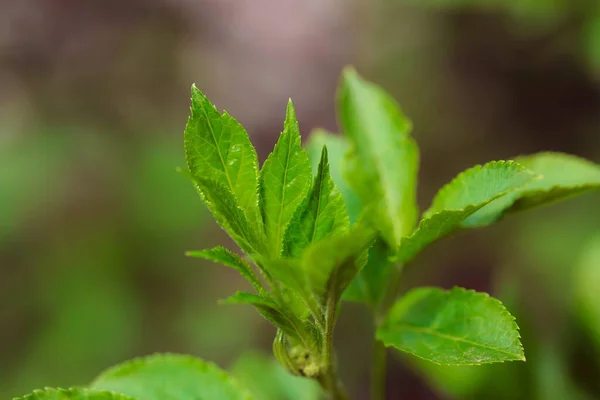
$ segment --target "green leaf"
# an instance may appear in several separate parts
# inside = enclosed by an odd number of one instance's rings
[[[286,229],[296,209],[304,199],[310,187],[311,181],[311,169],[307,154],[301,145],[301,138],[294,108],[291,99],[288,104],[284,128],[274,149],[265,162],[260,172],[260,207],[265,224],[265,228],[272,255],[278,257],[282,254],[284,236]]]
[[[346,178],[366,208],[370,210],[370,218],[390,247],[397,248],[402,238],[413,230],[417,217],[416,190],[419,154],[417,145],[410,136],[411,124],[392,97],[379,87],[365,81],[352,69],[345,68],[341,85],[338,91],[338,108],[341,125],[351,144],[351,150],[347,157]]]
[[[310,135],[306,148],[310,161],[313,172],[316,176],[317,173],[323,146],[327,147],[330,171],[331,177],[343,198],[346,206],[350,222],[353,223],[357,220],[361,212],[362,208],[360,201],[346,180],[343,175],[345,154],[350,150],[350,145],[344,136],[329,133],[322,129],[316,129]]]
[[[251,391],[255,398],[263,400],[317,400],[321,398],[321,391],[316,381],[291,375],[275,360],[257,352],[248,352],[241,356],[234,364],[231,369],[231,373],[246,387]]]
[[[463,223],[463,226],[471,228],[484,226],[488,225],[501,218],[506,214],[548,204],[590,191],[600,189],[600,165],[578,157],[561,153],[546,152],[514,158],[515,160],[535,173],[540,175],[540,179],[532,181],[517,191],[503,198],[498,199],[475,213]]]
[[[395,264],[389,259],[393,254],[386,243],[379,238],[368,252],[368,262],[351,283],[343,295],[344,300],[365,303],[375,307],[381,300],[385,293],[385,288]],[[346,204],[350,220],[353,224],[358,219],[362,209],[360,201],[342,174],[344,158],[350,147],[349,143],[345,137],[328,133],[324,130],[318,129],[313,132],[306,147],[315,174],[317,170],[322,147],[326,144],[328,152],[331,176],[343,197]]]
[[[463,221],[477,211],[494,200],[524,186],[535,179],[535,175],[521,165],[513,161],[492,161],[483,166],[478,165],[461,173],[441,189],[435,197],[430,208],[424,213],[424,217],[413,234],[403,239],[399,250],[396,256],[396,261],[406,263],[416,256],[422,249],[434,241],[457,230]]]
[[[299,260],[295,259],[262,259],[260,261],[270,273],[274,280],[279,283],[279,290],[274,292],[274,299],[280,308],[284,308],[301,320],[306,320],[311,313],[319,324],[322,320],[323,314],[316,299],[311,292],[306,275]]]
[[[290,336],[298,338],[299,336],[298,327],[302,325],[302,323],[295,320],[293,316],[289,315],[281,310],[278,305],[273,300],[245,292],[238,291],[235,295],[221,301],[221,303],[228,304],[249,304],[255,307],[258,312],[267,320]]]
[[[103,373],[90,386],[95,389],[112,390],[135,398],[147,400],[251,400],[250,394],[225,372],[213,364],[190,356],[171,354],[158,354],[146,357],[134,359],[109,369]]]
[[[377,331],[377,339],[383,341],[386,346],[410,353],[418,357],[443,365],[466,365],[490,363],[517,360],[525,360],[517,326],[513,318],[499,300],[490,297],[486,294],[455,287],[448,291],[437,288],[420,288],[410,291],[396,302]]]
[[[210,179],[216,181],[232,193],[238,205],[244,212],[252,225],[259,224],[258,193],[258,160],[256,152],[244,128],[232,117],[226,112],[220,113],[204,94],[193,85],[191,103],[191,114],[185,129],[185,149],[187,165],[194,179]]]
[[[349,221],[344,201],[329,174],[329,167],[327,155],[327,147],[322,148],[321,158],[313,186],[306,199],[297,209],[286,231],[285,248],[285,254],[291,257],[299,257],[303,250],[310,244],[321,240],[330,235],[336,234],[349,230]]]
[[[192,257],[201,258],[225,265],[226,266],[236,269],[240,274],[252,284],[255,289],[261,296],[268,295],[259,280],[254,273],[250,265],[246,262],[238,255],[221,246],[219,246],[209,250],[193,251],[189,251],[185,254]]]
[[[368,249],[372,245],[376,235],[371,229],[358,223],[346,234],[327,238],[310,246],[302,259],[302,265],[309,288],[312,294],[317,300],[321,307],[325,307],[328,299],[339,300],[347,287],[365,265],[367,261]]]
[[[352,282],[344,293],[343,300],[364,303],[372,307],[376,307],[382,301],[386,291],[385,289],[389,284],[395,264],[391,259],[393,254],[386,243],[382,239],[377,239],[374,244],[369,250],[367,263]]]
[[[244,212],[239,206],[233,194],[222,184],[218,181],[210,179],[195,178],[194,182],[199,193],[204,203],[209,209],[221,227],[227,232],[244,251],[250,254],[260,254],[263,250],[263,241],[259,231],[257,231],[250,226]]]
[[[46,388],[42,390],[36,390],[31,394],[18,398],[13,399],[16,400],[135,400],[132,398],[115,392],[86,389],[81,389],[77,388],[65,389]]]

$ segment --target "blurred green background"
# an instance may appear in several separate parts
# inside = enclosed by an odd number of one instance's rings
[[[274,330],[249,307],[217,306],[217,300],[246,285],[233,271],[184,257],[184,251],[232,243],[207,215],[191,184],[174,170],[183,164],[183,130],[187,116],[190,84],[194,82],[221,108],[225,108],[246,127],[264,160],[281,130],[287,97],[293,98],[304,137],[316,126],[336,131],[334,94],[342,66],[353,63],[361,74],[390,90],[412,120],[422,155],[418,201],[425,209],[437,188],[469,165],[544,150],[569,152],[600,163],[600,2],[594,0],[105,0],[24,0],[0,2],[0,397],[24,394],[37,387],[87,384],[101,369],[134,356],[163,351],[192,353],[232,369],[242,379],[264,379],[273,366],[255,351],[269,353]],[[389,399],[599,399],[600,387],[600,193],[596,193],[511,218],[487,229],[461,233],[434,245],[406,269],[404,289],[420,284],[466,287],[489,292],[501,298],[518,318],[528,361],[473,368],[440,368],[394,353],[389,362],[388,385]],[[356,399],[367,399],[370,319],[363,307],[347,304],[335,335],[342,372]],[[308,399],[315,394],[297,389],[287,396],[266,385],[255,385],[261,399]]]

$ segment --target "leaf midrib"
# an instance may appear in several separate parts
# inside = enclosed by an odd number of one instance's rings
[[[218,142],[213,128],[209,117],[203,105],[200,106],[201,110],[205,117],[213,140],[223,168],[230,189],[235,197],[235,191],[227,168]],[[219,113],[217,109],[217,113]]]
[[[282,250],[281,247],[281,226],[282,218],[285,202],[285,195],[287,183],[287,178],[290,155],[293,141],[292,134],[291,130],[288,139],[288,147],[286,155],[286,159],[285,163],[283,180],[282,184],[280,206],[278,218],[276,239],[277,253],[280,254]]]
[[[310,243],[313,243],[315,238],[316,233],[319,220],[320,211],[321,207],[321,197],[323,185],[324,179],[323,181],[323,176],[325,167],[323,166],[322,165],[319,171],[319,184],[317,190],[317,207],[314,224],[313,225],[313,231],[311,237]]]
[[[427,334],[433,336],[435,336],[452,341],[465,343],[476,347],[480,347],[485,349],[495,351],[507,355],[514,357],[521,357],[521,354],[509,352],[500,348],[488,346],[484,344],[480,343],[464,338],[457,337],[442,333],[431,328],[426,327],[422,327],[405,324],[394,324],[393,328],[388,327],[386,330],[390,332],[398,332],[407,331],[415,333]]]

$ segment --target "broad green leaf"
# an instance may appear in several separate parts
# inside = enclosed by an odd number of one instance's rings
[[[299,338],[298,337],[302,334],[298,332],[302,323],[295,320],[295,316],[289,315],[280,309],[276,303],[271,299],[244,292],[238,291],[235,295],[221,301],[222,303],[229,304],[249,304],[255,307],[258,312],[267,320],[290,336]]]
[[[367,263],[352,282],[344,293],[343,300],[364,303],[372,307],[376,307],[382,300],[386,292],[386,288],[389,284],[389,280],[396,264],[391,259],[393,254],[386,243],[382,239],[377,239],[374,244],[369,250]]]
[[[478,165],[463,172],[442,188],[435,197],[430,208],[424,213],[424,217],[413,234],[403,239],[396,257],[397,262],[405,263],[409,261],[425,247],[434,241],[459,229],[461,223],[472,214],[494,200],[511,192],[531,182],[536,178],[534,174],[521,165],[513,161],[492,161],[483,166]]]
[[[186,255],[193,257],[206,259],[235,269],[246,279],[251,283],[257,292],[262,296],[267,294],[262,285],[249,264],[238,255],[221,246],[219,246],[209,250],[193,251],[188,251]]]
[[[367,261],[368,249],[372,245],[376,235],[371,229],[357,222],[352,230],[345,234],[327,238],[309,247],[302,259],[302,265],[309,289],[323,309],[329,299],[339,300],[350,283],[365,265]]]
[[[32,393],[23,397],[13,399],[16,400],[135,400],[132,398],[121,394],[108,391],[73,388],[69,389],[51,388],[46,388],[42,390],[36,390]]]
[[[260,233],[251,227],[244,212],[239,206],[234,196],[224,185],[217,181],[210,179],[204,179],[198,178],[193,180],[204,203],[209,209],[219,224],[236,242],[244,251],[250,254],[261,254],[263,247],[263,242]]]
[[[265,224],[265,228],[272,255],[278,257],[282,254],[284,236],[286,229],[296,209],[304,199],[310,187],[311,181],[311,169],[307,154],[301,145],[301,138],[294,108],[291,99],[288,104],[284,128],[274,149],[265,162],[260,172],[260,207]]]
[[[293,257],[299,257],[303,250],[310,244],[321,240],[330,235],[336,234],[349,230],[349,221],[344,201],[329,174],[329,166],[326,146],[322,148],[321,158],[313,186],[304,202],[299,206],[290,223],[286,232],[285,247],[284,254]]]
[[[524,210],[554,202],[589,191],[600,189],[600,165],[578,157],[561,153],[546,152],[514,158],[517,162],[535,173],[540,175],[540,179],[532,181],[513,193],[491,203],[475,213],[471,217],[464,221],[463,226],[471,228],[488,225],[501,218],[507,213]]]
[[[213,364],[190,356],[171,354],[158,354],[135,359],[109,369],[103,373],[90,386],[95,389],[109,390],[125,394],[138,399],[153,400],[251,400],[250,394],[225,372]]]
[[[209,179],[214,180],[231,192],[252,226],[260,224],[259,220],[258,199],[258,161],[256,152],[244,128],[232,117],[226,112],[220,113],[204,94],[193,85],[191,103],[191,115],[188,120],[185,130],[185,144],[186,162],[193,178],[202,180]]]
[[[419,157],[418,147],[410,136],[411,124],[392,97],[379,87],[365,81],[352,69],[346,67],[338,93],[338,109],[341,126],[351,145],[347,160],[346,177],[361,201],[369,211],[372,222],[392,249],[400,245],[401,238],[412,231],[416,222],[418,211],[416,200],[416,192]]]
[[[317,400],[321,398],[321,391],[316,381],[291,375],[275,360],[257,352],[248,352],[241,356],[234,364],[231,369],[232,375],[238,379],[243,385],[249,389],[256,399],[267,400]]]
[[[525,360],[517,326],[513,318],[499,300],[490,297],[485,293],[480,293],[456,287],[449,291],[436,288],[425,287],[412,290],[398,300],[394,305],[377,331],[377,339],[382,341],[386,346],[410,353],[418,357],[443,365],[466,365],[490,363],[517,360]]]
[[[314,174],[317,174],[323,146],[327,147],[330,171],[331,177],[342,196],[346,205],[350,222],[354,223],[358,218],[362,209],[362,206],[359,199],[343,176],[345,157],[350,148],[348,141],[344,136],[329,133],[321,129],[315,129],[310,135],[306,148]]]
[[[598,300],[598,291],[600,287],[600,233],[589,241],[586,245],[579,261],[576,263],[573,274],[573,291],[576,302],[576,308],[582,322],[589,331],[598,349],[600,349],[600,303]]]

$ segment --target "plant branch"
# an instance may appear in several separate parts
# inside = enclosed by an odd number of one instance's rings
[[[385,400],[386,396],[386,360],[387,356],[386,349],[383,343],[374,338],[373,340],[371,370],[371,381],[370,390],[371,400]]]
[[[322,387],[329,393],[332,400],[347,400],[349,399],[337,375],[334,361],[333,346],[333,332],[336,319],[337,307],[336,296],[330,294],[327,301],[325,319],[325,334],[323,339],[322,360],[323,371],[321,376],[318,380]]]
[[[371,400],[385,400],[386,396],[386,370],[387,352],[385,346],[375,338],[375,332],[372,347],[371,372],[371,381],[370,388]],[[383,299],[374,312],[374,330],[376,331],[381,324],[395,300],[400,286],[402,269],[402,265],[398,265],[392,272],[390,278],[389,285],[387,285]]]

